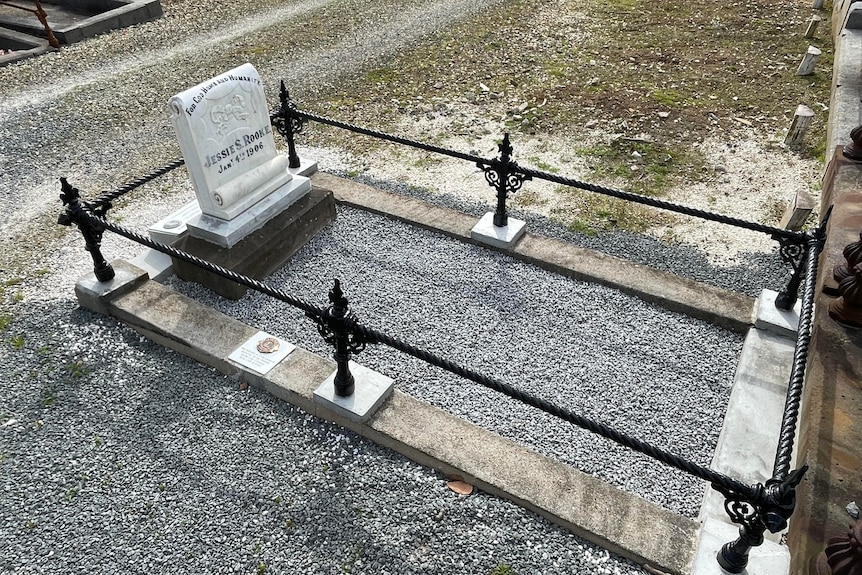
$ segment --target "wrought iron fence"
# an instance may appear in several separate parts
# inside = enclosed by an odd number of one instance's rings
[[[298,167],[299,161],[293,136],[302,130],[304,121],[312,120],[414,147],[474,162],[485,171],[487,181],[499,191],[495,225],[506,225],[505,199],[530,178],[542,179],[709,220],[768,234],[780,242],[783,259],[794,267],[792,277],[782,293],[782,303],[790,307],[795,302],[800,284],[804,279],[798,334],[772,477],[764,483],[749,485],[589,418],[547,401],[364,324],[349,309],[349,303],[337,279],[329,292],[329,306],[321,307],[259,281],[232,271],[108,221],[105,217],[114,200],[182,165],[184,160],[176,160],[115,190],[104,193],[89,201],[81,199],[79,190],[61,178],[63,210],[57,222],[63,225],[78,225],[93,259],[95,276],[102,282],[114,278],[114,272],[101,253],[101,239],[106,230],[301,309],[311,319],[327,344],[332,346],[337,367],[335,386],[337,395],[352,396],[355,383],[347,365],[351,356],[361,352],[368,345],[385,345],[529,405],[708,482],[725,497],[725,508],[732,522],[740,524],[739,537],[723,546],[717,556],[718,563],[729,573],[741,573],[747,564],[750,548],[762,544],[766,530],[775,533],[784,529],[795,508],[795,490],[807,469],[806,465],[791,471],[790,467],[810,342],[819,254],[823,247],[828,213],[818,227],[805,233],[793,232],[674,204],[651,198],[520,167],[512,159],[508,137],[504,137],[499,158],[487,159],[393,136],[300,111],[292,104],[282,84],[281,109],[273,115],[273,122],[286,139],[292,167]]]

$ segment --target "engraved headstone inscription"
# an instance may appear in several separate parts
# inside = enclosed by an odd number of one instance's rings
[[[168,103],[172,121],[202,213],[218,220],[208,222],[206,216],[199,222],[203,227],[222,228],[217,233],[234,235],[225,243],[232,245],[243,235],[268,220],[310,189],[309,180],[289,173],[287,156],[276,151],[268,107],[259,75],[251,64],[246,63],[175,95]],[[224,221],[233,221],[274,192],[279,194],[278,199],[270,198],[265,209],[258,207],[256,215],[244,217],[253,221],[224,225]],[[238,234],[233,228],[245,228]]]

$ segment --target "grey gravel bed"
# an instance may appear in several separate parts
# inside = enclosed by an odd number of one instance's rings
[[[183,356],[169,352],[114,321],[80,309],[69,299],[30,304],[9,328],[10,337],[26,326],[27,336],[20,347],[5,341],[0,349],[0,365],[6,384],[0,403],[0,570],[11,574],[127,573],[203,574],[487,574],[497,567],[511,566],[513,573],[644,574],[639,567],[592,545],[510,503],[482,493],[464,497],[447,490],[445,478],[341,428],[323,422],[253,388],[240,392],[236,382]]]
[[[777,242],[775,249],[769,253],[751,252],[740,254],[739,258],[743,263],[731,266],[721,266],[710,263],[703,253],[693,245],[681,243],[668,244],[649,236],[618,229],[603,231],[599,234],[591,235],[570,231],[559,223],[539,214],[514,207],[510,204],[507,208],[511,216],[526,221],[531,232],[573,243],[585,248],[592,249],[721,288],[757,297],[763,289],[781,290],[789,279],[790,269],[779,257]],[[395,193],[419,198],[425,201],[479,217],[494,209],[494,205],[477,201],[450,193],[436,193],[400,182],[373,178],[362,174],[356,175],[343,170],[331,170],[333,174]]]
[[[377,328],[586,416],[596,419],[702,464],[709,465],[719,433],[742,341],[741,336],[685,316],[670,312],[604,287],[571,280],[513,260],[506,256],[355,209],[339,208],[337,220],[320,233],[282,269],[266,281],[296,295],[323,305],[333,278],[341,279],[352,309],[366,326]],[[355,360],[395,378],[398,388],[475,423],[570,464],[679,513],[696,517],[704,490],[704,483],[550,416],[384,346],[370,346]],[[252,291],[238,302],[226,301],[203,287],[174,279],[173,287],[255,327],[278,335],[318,354],[330,354],[310,321],[292,307]]]

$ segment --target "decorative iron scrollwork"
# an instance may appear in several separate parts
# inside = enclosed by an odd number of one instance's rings
[[[300,167],[300,160],[296,150],[295,135],[301,133],[307,121],[298,111],[297,104],[290,99],[289,91],[286,89],[283,79],[280,84],[280,108],[271,118],[272,124],[285,140],[288,146],[289,167],[294,168]]]
[[[494,226],[503,227],[507,225],[508,219],[506,208],[506,200],[509,194],[517,192],[526,180],[532,180],[532,176],[522,172],[517,163],[511,160],[513,149],[507,132],[498,147],[500,154],[499,158],[486,162],[477,162],[476,166],[484,172],[484,176],[488,184],[497,190],[497,206],[494,215]]]
[[[355,386],[354,378],[350,372],[348,363],[351,355],[362,352],[365,348],[367,340],[353,329],[356,324],[356,318],[348,309],[348,301],[342,291],[339,279],[334,279],[334,286],[329,292],[329,300],[330,304],[322,316],[308,315],[316,324],[319,333],[326,343],[334,347],[333,357],[336,361],[337,367],[334,385],[336,394],[342,397],[346,397],[353,394]]]
[[[93,215],[103,218],[111,207],[111,203],[107,201],[95,204],[81,200],[79,190],[69,184],[66,178],[60,178],[61,184],[61,191],[60,198],[65,208],[58,218],[58,224],[66,226],[77,225],[85,241],[85,249],[90,252],[94,263],[94,274],[99,281],[105,282],[114,278],[115,273],[111,265],[107,263],[101,252],[101,242],[105,227],[97,222],[93,221],[88,215]]]
[[[754,495],[749,497],[715,484],[711,486],[725,496],[725,508],[732,522],[740,524],[740,535],[738,539],[724,545],[718,554],[717,559],[722,568],[731,573],[741,573],[747,565],[749,549],[763,542],[765,530],[776,533],[784,529],[795,508],[795,490],[809,467],[805,465],[781,479],[773,478],[757,486]]]
[[[777,296],[775,304],[779,309],[786,310],[790,310],[796,302],[798,297],[798,291],[801,283],[803,270],[803,263],[807,252],[806,248],[807,240],[805,236],[797,237],[772,236],[779,244],[779,254],[783,262],[791,267],[792,271],[791,276],[787,284]]]

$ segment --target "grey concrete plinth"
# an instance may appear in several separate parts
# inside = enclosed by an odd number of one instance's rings
[[[350,361],[349,368],[355,380],[355,391],[350,397],[341,397],[335,394],[334,383],[336,372],[332,373],[314,392],[313,401],[354,422],[363,423],[369,420],[377,410],[392,393],[393,389],[393,379],[354,362]]]
[[[727,575],[717,561],[716,556],[724,544],[735,540],[739,534],[738,526],[725,523],[712,519],[706,519],[702,526],[699,541],[691,571],[691,575]],[[742,574],[749,575],[787,575],[790,567],[790,554],[787,547],[767,540],[759,546],[750,549],[748,565]]]
[[[148,228],[148,233],[150,238],[155,241],[169,245],[187,233],[187,223],[199,217],[202,213],[197,200],[193,200]]]
[[[295,176],[285,185],[277,189],[243,212],[232,220],[225,220],[204,214],[194,217],[187,222],[188,233],[193,237],[202,239],[225,248],[232,248],[248,235],[263,226],[270,220],[281,213],[310,192],[311,186],[310,182],[307,178],[300,176]]]
[[[335,205],[332,192],[314,187],[310,193],[304,195],[286,210],[230,248],[226,248],[189,234],[176,241],[174,247],[234,272],[259,280],[263,279],[279,268],[300,248],[324,226],[335,218]],[[172,257],[174,272],[182,279],[197,282],[230,299],[239,299],[245,294],[247,288],[182,260]]]
[[[109,302],[113,299],[129,293],[148,280],[147,272],[122,260],[116,260],[111,263],[115,273],[114,278],[105,282],[99,281],[92,272],[79,279],[75,286],[75,292],[79,303],[82,307],[98,313],[108,315],[107,307]]]
[[[173,274],[173,268],[171,258],[166,254],[147,247],[144,251],[130,261],[130,263],[146,272],[150,279],[161,283]]]
[[[755,305],[755,327],[787,337],[796,339],[801,308],[801,300],[797,300],[792,309],[786,311],[775,307],[775,301],[778,293],[771,290],[763,290]]]
[[[507,249],[520,239],[526,230],[524,221],[509,217],[507,225],[502,227],[495,226],[493,222],[494,212],[487,212],[472,229],[470,234],[472,239],[484,243],[500,248]]]
[[[315,161],[300,157],[300,166],[297,168],[289,168],[290,173],[295,176],[302,176],[309,177],[318,171],[318,163]]]

